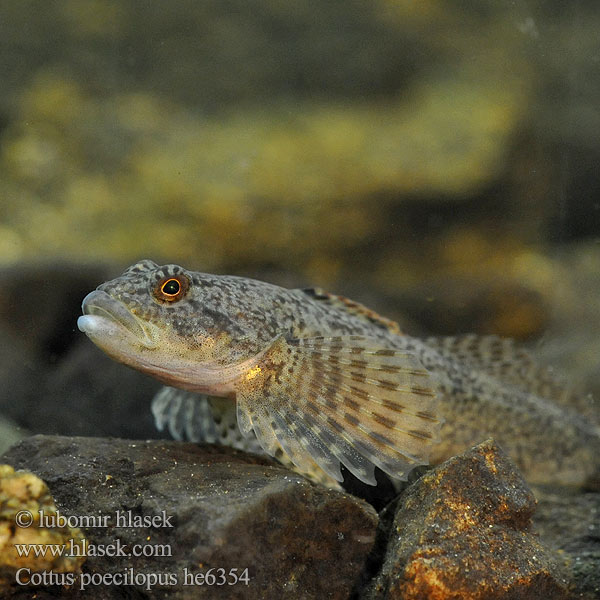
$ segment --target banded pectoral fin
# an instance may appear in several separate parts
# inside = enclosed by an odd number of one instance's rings
[[[202,395],[171,387],[163,387],[152,400],[151,408],[155,421],[155,426],[160,432],[166,428],[175,440],[188,440],[194,442],[216,443],[219,439],[219,433],[213,416],[209,396]]]
[[[394,478],[405,479],[412,468],[427,463],[431,447],[438,439],[441,420],[437,414],[437,396],[432,379],[413,354],[398,350],[383,348],[374,340],[359,336],[286,340],[281,337],[242,375],[236,387],[238,425],[245,435],[255,433],[264,450],[272,456],[280,445],[300,471],[310,472],[315,462],[329,475],[338,481],[344,481],[339,468],[341,462],[360,480],[375,486],[374,465]]]

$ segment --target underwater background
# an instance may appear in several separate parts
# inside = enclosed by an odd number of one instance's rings
[[[208,597],[247,598],[346,598],[376,600],[425,596],[393,594],[410,556],[426,556],[421,581],[443,585],[448,597],[468,597],[462,581],[495,597],[600,598],[600,495],[597,488],[529,487],[508,457],[491,440],[449,460],[399,490],[386,480],[367,490],[346,480],[346,494],[316,486],[269,460],[225,448],[170,442],[169,431],[157,432],[149,405],[161,384],[108,358],[76,328],[83,296],[140,259],[179,264],[190,270],[257,278],[287,287],[316,287],[351,298],[397,322],[408,335],[494,334],[514,339],[586,393],[578,407],[591,429],[600,416],[600,17],[597,0],[261,0],[3,0],[0,4],[0,455],[0,587],[0,596],[30,597],[32,587],[15,587],[7,558],[21,532],[11,514],[23,505],[105,515],[125,507],[149,514],[171,509],[179,528],[138,532],[121,527],[118,540],[171,542],[177,553],[170,562],[89,557],[83,574],[118,573],[132,565],[140,572],[226,564],[253,569],[254,589],[204,590]],[[196,598],[199,587],[168,588],[145,592],[142,586],[96,586],[93,598]],[[81,598],[76,588],[39,588],[40,597]],[[114,530],[88,531],[91,541],[113,543]],[[548,435],[548,455],[560,446]]]
[[[28,432],[139,436],[153,432],[150,414],[139,409],[158,386],[106,360],[75,328],[80,302],[86,292],[140,258],[177,263],[194,270],[252,276],[288,286],[319,286],[355,299],[400,322],[410,334],[495,333],[524,341],[590,391],[600,392],[600,147],[600,15],[594,2],[400,1],[177,1],[168,3],[107,0],[46,1],[3,2],[0,11],[0,243],[1,413]]]

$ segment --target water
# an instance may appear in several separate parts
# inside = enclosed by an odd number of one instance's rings
[[[493,333],[522,340],[543,361],[567,373],[573,382],[600,398],[600,180],[597,167],[600,157],[600,79],[599,14],[593,2],[396,2],[388,0],[316,2],[177,1],[166,3],[109,0],[45,1],[4,2],[0,9],[0,199],[0,411],[8,440],[31,433],[157,438],[148,408],[156,384],[105,359],[75,328],[80,301],[91,288],[140,258],[179,263],[192,269],[257,277],[288,286],[319,286],[364,302],[415,334]],[[600,412],[592,397],[585,410],[592,418]]]

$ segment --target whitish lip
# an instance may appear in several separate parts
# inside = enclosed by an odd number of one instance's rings
[[[87,294],[82,303],[83,316],[79,317],[77,323],[80,330],[89,336],[105,325],[111,324],[123,327],[147,347],[152,347],[156,344],[150,337],[138,318],[122,303],[103,291],[97,290]]]

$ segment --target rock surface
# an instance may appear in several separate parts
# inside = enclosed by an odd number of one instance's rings
[[[557,551],[564,565],[571,573],[570,579],[575,597],[587,600],[600,598],[600,491],[578,493],[558,487],[534,487],[535,493],[538,500],[538,506],[534,519],[535,530],[539,533],[541,542],[547,547]]]
[[[554,599],[570,597],[566,580],[553,553],[543,547],[532,531],[531,521],[535,508],[535,499],[516,468],[497,445],[488,441],[430,471],[400,496],[392,525],[384,566],[367,592],[368,600],[385,599],[478,599],[485,600],[511,598]]]
[[[82,516],[108,516],[107,527],[85,529],[90,543],[100,545],[118,544],[128,552],[137,545],[148,545],[150,557],[116,557],[88,556],[83,576],[119,575],[129,571],[139,577],[138,585],[90,585],[84,595],[93,589],[94,598],[198,598],[199,585],[184,585],[186,573],[207,576],[201,591],[203,598],[279,598],[283,592],[291,598],[348,598],[375,539],[378,516],[369,504],[343,493],[319,488],[270,461],[226,449],[173,442],[43,436],[34,436],[15,445],[1,460],[17,468],[26,467],[46,480],[63,514]],[[248,568],[249,585],[209,585],[208,569],[225,569],[225,578],[231,578],[230,569],[236,569],[239,576]],[[157,521],[150,527],[121,527],[129,517],[154,517]],[[61,597],[79,598],[81,593],[76,586]],[[162,579],[150,586],[151,577],[159,573]],[[17,588],[15,597],[25,592]],[[173,553],[167,558],[166,547]]]
[[[174,442],[35,436],[16,445],[0,459],[17,467],[26,467],[46,479],[62,515],[95,518],[102,527],[85,526],[87,540],[97,548],[116,544],[128,554],[138,544],[146,547],[147,557],[89,555],[80,578],[72,588],[36,587],[37,598],[83,598],[92,591],[97,600],[117,598],[196,598],[200,590],[205,598],[279,598],[282,594],[294,598],[347,598],[377,600],[424,598],[445,599],[597,598],[600,585],[596,568],[600,560],[600,493],[569,494],[561,488],[536,488],[540,507],[513,464],[491,440],[407,482],[398,498],[382,512],[376,539],[377,515],[370,505],[347,494],[321,489],[267,459],[242,454],[231,449]],[[228,578],[233,567],[240,576],[248,566],[249,585],[219,586],[209,573],[221,577],[220,567]],[[30,598],[32,587],[12,585],[9,598]],[[92,578],[123,577],[108,585]],[[156,519],[153,524],[134,522],[143,517]],[[201,591],[197,576],[205,576]],[[133,586],[126,580],[138,577]]]

